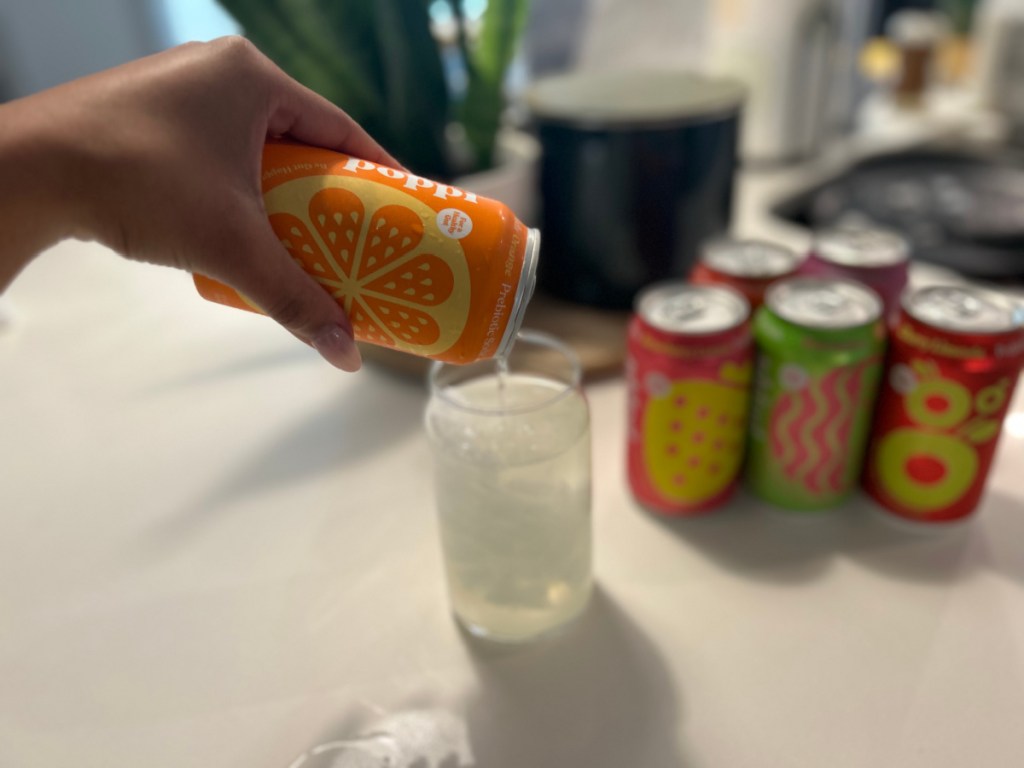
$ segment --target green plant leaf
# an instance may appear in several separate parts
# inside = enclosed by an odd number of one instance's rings
[[[445,147],[445,130],[449,117],[449,95],[437,42],[431,32],[427,3],[423,0],[374,0],[373,7],[375,19],[374,30],[382,64],[384,108],[390,134],[399,137],[406,154],[398,158],[422,175],[447,178],[450,174]]]
[[[291,76],[340,106],[400,160],[421,174],[440,178],[449,176],[443,135],[449,112],[449,98],[437,45],[431,33],[426,0],[218,0],[241,24],[246,35]]]
[[[472,58],[468,41],[466,26],[467,22],[464,7],[464,0],[446,0],[452,11],[455,20],[456,28],[456,42],[464,65],[468,73],[472,66]]]
[[[479,167],[488,167],[493,163],[494,140],[499,127],[505,102],[504,88],[506,73],[517,51],[529,9],[529,0],[489,0],[482,19],[480,35],[467,67],[469,82],[461,114],[467,137],[475,153]]]
[[[358,69],[354,67],[342,56],[325,55],[325,48],[329,47],[323,40],[309,37],[309,26],[305,12],[297,13],[285,3],[272,0],[219,0],[220,4],[240,23],[247,37],[291,76],[349,111],[357,120],[363,115],[379,111],[374,92],[359,76]]]

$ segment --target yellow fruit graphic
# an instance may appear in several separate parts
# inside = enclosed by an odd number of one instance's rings
[[[883,437],[873,458],[874,466],[881,487],[898,503],[913,511],[924,513],[950,505],[959,500],[972,484],[978,471],[978,457],[974,449],[953,436],[923,431],[913,428],[900,428]]]
[[[976,394],[975,403],[978,413],[985,415],[992,415],[998,412],[1005,404],[1010,382],[1005,378],[994,384],[983,388]]]
[[[400,204],[377,204],[382,189],[374,182],[358,179],[321,176],[296,179],[271,189],[264,198],[267,213],[275,233],[295,260],[337,298],[342,300],[358,336],[372,343],[396,347],[425,357],[451,349],[466,327],[470,301],[470,275],[462,248],[437,247],[441,236],[436,223],[436,214],[430,207],[408,194]]]
[[[749,399],[746,385],[725,383],[708,379],[686,379],[672,382],[669,388],[648,401],[643,420],[643,457],[652,485],[668,502],[696,506],[713,499],[728,488],[738,473],[743,453],[743,444]],[[749,368],[743,379],[749,380]]]
[[[972,408],[971,394],[966,388],[957,382],[941,378],[930,378],[922,381],[906,396],[905,407],[909,418],[918,425],[944,429],[954,427],[970,415]]]

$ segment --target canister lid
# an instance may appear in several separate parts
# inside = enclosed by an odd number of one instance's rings
[[[909,314],[920,321],[934,327],[961,333],[995,333],[1006,332],[1024,327],[1024,305],[1003,294],[971,286],[929,286],[907,293],[903,300],[904,307]]]
[[[655,285],[643,291],[638,297],[636,303],[637,314],[652,327],[670,333],[703,335],[725,331],[740,325],[748,318],[750,312],[749,305],[744,297],[730,288],[714,285],[695,285],[675,281]]]
[[[898,233],[888,229],[874,226],[847,226],[823,230],[816,235],[814,249],[819,258],[824,261],[844,266],[869,268],[893,266],[908,261],[910,254],[910,247],[908,241]]]
[[[541,79],[527,91],[527,103],[532,113],[542,121],[563,123],[583,128],[604,129],[662,128],[725,117],[737,113],[747,93],[739,82],[727,79],[713,78],[686,71],[644,71],[640,70],[599,73],[576,73]]]
[[[877,294],[865,286],[852,280],[801,277],[787,279],[772,285],[766,293],[765,304],[774,314],[787,321],[805,328],[832,329],[836,330],[860,327],[875,322],[882,314],[882,304]]]
[[[708,242],[702,249],[702,261],[709,267],[723,274],[743,278],[768,279],[788,274],[794,271],[799,264],[800,258],[794,251],[784,246],[766,241],[723,238]]]

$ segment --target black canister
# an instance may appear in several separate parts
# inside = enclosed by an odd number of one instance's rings
[[[538,285],[545,292],[571,301],[619,309],[630,309],[636,292],[657,280],[686,277],[698,257],[701,243],[728,230],[731,214],[740,112],[745,90],[738,83],[684,72],[618,72],[564,75],[537,82],[527,96],[542,146],[540,185],[544,254],[539,263]]]

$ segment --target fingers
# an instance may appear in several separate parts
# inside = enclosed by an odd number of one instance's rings
[[[357,371],[361,366],[361,358],[354,341],[351,323],[334,297],[293,262],[278,241],[266,219],[260,215],[253,226],[233,244],[245,254],[243,268],[233,270],[231,276],[219,276],[246,296],[288,331],[311,344],[327,362],[345,371]]]
[[[279,135],[287,135],[304,143],[344,152],[374,162],[396,168],[403,168],[402,164],[377,143],[371,136],[346,113],[326,99],[288,77],[285,73],[275,68],[277,74],[272,112],[268,120],[270,132]]]

